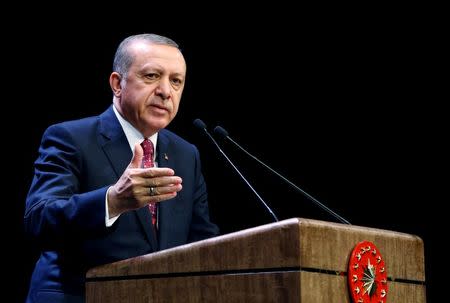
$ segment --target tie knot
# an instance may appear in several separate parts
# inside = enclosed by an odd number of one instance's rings
[[[153,156],[154,150],[153,142],[148,139],[144,139],[141,145],[143,149],[144,155],[148,155]]]
[[[146,168],[153,167],[154,165],[153,160],[154,148],[153,144],[150,140],[146,139],[141,143],[142,149],[143,147],[143,152],[142,167]]]

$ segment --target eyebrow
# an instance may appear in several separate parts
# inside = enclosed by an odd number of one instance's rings
[[[150,70],[155,70],[161,72],[163,71],[166,72],[166,69],[162,66],[158,64],[150,64],[146,66],[142,69],[143,74],[149,71]],[[172,75],[180,76],[181,77],[185,77],[185,73],[177,71],[169,73]]]

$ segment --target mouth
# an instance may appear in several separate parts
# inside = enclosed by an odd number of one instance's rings
[[[151,104],[150,106],[154,112],[162,114],[168,113],[170,111],[167,108],[161,105],[155,104]]]

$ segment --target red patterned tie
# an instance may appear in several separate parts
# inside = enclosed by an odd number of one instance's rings
[[[142,166],[145,168],[153,167],[154,165],[153,160],[154,148],[153,144],[149,139],[145,139],[141,144],[144,153],[142,162]],[[152,223],[155,227],[157,216],[157,212],[156,203],[149,203],[149,208],[152,215]]]

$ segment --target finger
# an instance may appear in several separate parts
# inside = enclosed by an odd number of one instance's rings
[[[177,196],[177,192],[172,192],[164,194],[153,196],[152,196],[146,200],[146,203],[157,203],[171,199]]]
[[[142,170],[142,177],[152,178],[154,177],[173,176],[175,173],[173,169],[165,167],[155,167],[151,168],[147,168]]]
[[[136,143],[134,147],[134,154],[132,159],[128,167],[131,168],[137,168],[141,167],[142,160],[143,156],[143,150],[140,144],[138,143]]]
[[[151,197],[168,194],[180,191],[182,189],[182,185],[180,184],[172,184],[165,186],[153,187],[149,187],[147,190],[147,194]]]
[[[144,178],[142,181],[141,185],[148,188],[149,187],[164,187],[164,186],[180,184],[182,183],[182,179],[181,178],[177,176],[173,176],[169,177],[164,176],[164,177]]]

